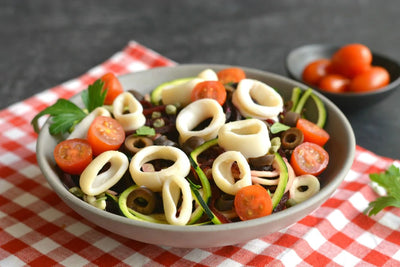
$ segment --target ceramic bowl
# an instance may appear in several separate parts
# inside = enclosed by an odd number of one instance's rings
[[[330,162],[328,167],[321,177],[321,191],[311,198],[302,203],[269,216],[252,220],[220,225],[188,226],[179,226],[158,224],[133,220],[98,209],[81,200],[70,193],[61,181],[56,171],[55,164],[52,154],[54,148],[58,140],[49,134],[48,123],[44,125],[39,135],[37,143],[37,158],[41,169],[49,184],[65,203],[85,219],[113,233],[132,239],[147,243],[174,247],[197,248],[216,247],[241,243],[279,231],[302,219],[326,201],[338,187],[351,167],[355,151],[355,140],[352,128],[345,116],[334,104],[325,97],[316,92],[325,104],[328,115],[326,129],[332,137],[325,146],[330,155]],[[120,80],[125,89],[135,89],[143,93],[149,92],[161,83],[183,77],[193,77],[206,68],[211,68],[217,71],[228,66],[224,65],[188,64],[175,67],[163,67],[121,76]],[[289,98],[294,87],[308,88],[307,86],[284,77],[255,69],[243,68],[249,78],[257,79],[264,82],[277,89],[285,99]],[[315,118],[315,107],[309,105],[307,109],[308,115]]]
[[[339,107],[345,110],[352,110],[370,106],[379,102],[397,89],[400,84],[400,65],[397,61],[385,56],[379,54],[372,51],[373,59],[372,65],[382,66],[387,69],[391,78],[390,84],[378,90],[362,93],[353,93],[349,92],[343,93],[333,93],[324,91],[309,85],[330,99]],[[285,66],[289,77],[298,81],[302,82],[302,74],[305,67],[314,60],[324,58],[329,58],[341,47],[337,45],[315,44],[311,44],[296,48],[287,55]]]

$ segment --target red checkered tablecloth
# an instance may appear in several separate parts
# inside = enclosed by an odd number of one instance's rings
[[[393,161],[399,165],[399,161],[382,157],[357,146],[354,164],[343,182],[333,196],[319,208],[297,223],[282,231],[241,244],[223,247],[203,249],[183,249],[157,246],[134,241],[111,233],[87,221],[72,210],[54,193],[47,183],[36,162],[35,148],[37,135],[33,131],[30,122],[34,115],[47,106],[51,105],[60,97],[69,98],[86,87],[105,72],[112,71],[118,75],[159,66],[175,65],[176,63],[132,40],[122,51],[117,53],[104,63],[95,67],[82,76],[40,93],[24,101],[13,105],[0,112],[0,207],[0,266],[54,266],[91,266],[95,265],[114,266],[237,266],[292,265],[309,266],[400,266],[400,209],[388,208],[372,218],[364,215],[363,211],[377,196],[369,185],[368,173],[384,171]]]

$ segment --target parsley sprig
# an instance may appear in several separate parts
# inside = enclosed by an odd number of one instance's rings
[[[45,115],[50,115],[51,123],[49,127],[50,134],[54,135],[59,134],[63,134],[69,132],[73,126],[80,122],[84,118],[92,111],[96,108],[102,106],[104,102],[107,90],[103,90],[104,82],[99,79],[92,84],[88,86],[88,88],[81,93],[81,97],[87,111],[86,112],[71,101],[64,99],[58,99],[56,103],[40,112],[32,119],[31,123],[36,133],[40,131],[38,123],[39,118]]]
[[[391,165],[385,172],[381,173],[374,173],[369,175],[370,179],[386,190],[387,194],[386,196],[382,196],[376,199],[375,201],[371,202],[365,212],[368,216],[375,215],[385,208],[390,206],[393,207],[400,207],[400,169],[394,165]]]

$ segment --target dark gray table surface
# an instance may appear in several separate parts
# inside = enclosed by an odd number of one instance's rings
[[[290,50],[301,45],[313,43],[326,43],[343,44],[357,42],[365,44],[373,50],[392,57],[396,60],[400,60],[400,2],[396,0],[378,1],[374,0],[300,1],[287,0],[273,1],[228,1],[206,0],[109,1],[19,0],[2,0],[0,4],[0,105],[1,109],[86,72],[90,68],[102,62],[126,45],[129,40],[134,40],[179,63],[215,63],[240,65],[286,75],[284,65],[285,57]],[[383,156],[400,158],[400,142],[398,137],[400,133],[400,91],[396,91],[390,97],[379,103],[354,112],[345,113],[353,127],[356,137],[357,144]]]

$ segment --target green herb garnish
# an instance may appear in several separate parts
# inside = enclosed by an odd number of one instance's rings
[[[388,195],[377,198],[374,202],[369,203],[368,207],[364,213],[370,215],[368,216],[375,215],[383,209],[387,207],[400,207],[400,169],[392,164],[385,172],[381,173],[374,173],[369,175],[370,179],[377,184],[385,189]]]
[[[50,134],[55,135],[60,133],[63,134],[71,130],[71,128],[82,120],[87,114],[85,111],[72,102],[68,100],[64,99],[59,99],[56,103],[40,112],[32,119],[31,123],[36,133],[40,131],[38,123],[39,118],[45,115],[50,115],[51,123],[49,127]],[[104,81],[97,80],[85,90],[81,93],[81,97],[87,111],[90,112],[94,110],[94,109],[103,105],[107,90],[103,90]]]
[[[107,92],[107,90],[103,90],[104,83],[102,80],[98,79],[91,85],[89,85],[88,89],[83,91],[81,95],[82,100],[89,113],[98,107],[103,106],[104,102]]]
[[[155,129],[147,126],[143,126],[139,128],[138,128],[135,133],[138,136],[154,136],[156,134]]]
[[[270,128],[271,133],[274,134],[290,129],[290,127],[286,125],[279,122],[275,122],[275,124],[274,122]]]

